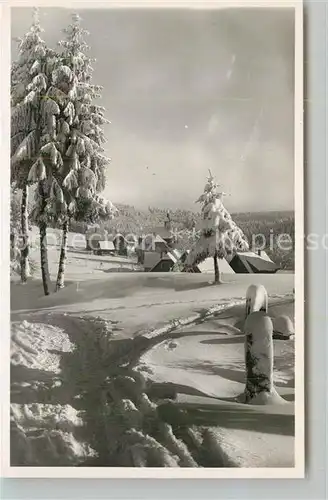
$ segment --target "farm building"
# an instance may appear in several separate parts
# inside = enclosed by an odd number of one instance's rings
[[[183,257],[184,253],[185,252],[183,252],[178,249],[174,249],[176,248],[172,249],[171,248],[170,252],[174,257],[175,259],[176,257],[177,261],[181,259]]]
[[[185,272],[198,273],[214,273],[214,262],[213,257],[207,257],[204,261],[192,267],[187,267],[181,270]],[[230,265],[227,260],[222,258],[223,259],[218,259],[218,263],[220,272],[227,274],[234,274],[235,272]],[[179,262],[183,263],[182,257]]]
[[[143,234],[139,239],[136,251],[138,258],[138,263],[144,265],[145,270],[149,270],[148,262],[153,261],[158,263],[161,258],[165,258],[168,252],[173,250],[174,242],[174,238],[171,232],[171,222],[168,214],[168,217],[163,226],[155,227],[150,228],[147,234]],[[155,254],[151,257],[148,256],[149,252]]]
[[[235,273],[241,273],[245,274],[252,273],[275,273],[279,270],[279,266],[272,262],[266,253],[257,254],[253,252],[237,252],[230,262],[230,266],[231,266]]]
[[[141,245],[145,251],[150,249],[154,251],[164,252],[173,247],[174,243],[174,237],[171,231],[171,221],[168,213],[167,216],[167,220],[165,221],[163,226],[152,227],[146,230],[146,234],[142,235],[140,239],[139,245]]]
[[[149,251],[144,251],[143,254],[143,259],[142,264],[146,272],[150,271],[154,266],[158,264],[158,263],[161,259],[161,257],[157,252]]]
[[[85,235],[86,239],[86,249],[89,251],[95,251],[99,250],[99,242],[107,240],[108,236],[108,232],[105,230],[101,229],[99,225],[91,225],[93,226],[89,226],[87,230]]]
[[[208,257],[206,260],[194,267],[197,269],[193,272],[206,273],[213,273],[214,271],[214,262],[213,257]],[[225,274],[234,274],[235,272],[227,261],[228,260],[221,258],[223,259],[218,259],[219,271]]]
[[[137,242],[137,238],[132,235],[128,235],[127,239],[124,235],[120,234],[118,234],[113,237],[113,241],[118,254],[121,255],[130,255],[136,252]]]
[[[174,261],[171,256],[167,254],[160,258],[160,259],[155,266],[151,269],[150,268],[150,272],[170,272],[175,262]]]
[[[259,250],[257,253],[257,255],[261,257],[261,258],[270,262],[273,262],[264,250]]]
[[[116,249],[114,244],[113,241],[109,241],[105,240],[107,241],[99,241],[99,249],[95,252],[99,255],[115,255],[116,253]]]
[[[154,233],[153,236],[155,237],[149,236],[146,237],[146,242],[148,239],[149,244],[148,246],[153,250],[158,253],[162,255],[167,252],[167,251],[169,247],[166,241],[158,234]]]
[[[153,272],[168,272],[172,271],[174,264],[178,263],[179,257],[177,256],[181,253],[180,252],[172,250],[171,252],[168,252],[158,259],[157,263],[148,271]]]
[[[167,272],[171,271],[173,267],[178,261],[177,253],[173,251],[166,253],[162,255],[156,252],[144,252],[144,261],[143,265],[146,272]]]
[[[279,270],[279,266],[274,263],[264,251],[260,253],[248,252],[237,252],[232,259],[218,259],[220,273],[228,274],[241,273],[245,274],[254,273],[275,273]],[[214,268],[213,263],[213,258],[209,256],[206,260],[195,266],[191,270],[187,268],[185,269],[187,272],[204,273],[212,273]],[[187,252],[180,257],[179,261],[183,264],[186,258]]]

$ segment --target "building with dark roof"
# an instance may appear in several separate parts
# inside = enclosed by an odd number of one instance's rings
[[[245,274],[254,273],[266,274],[269,273],[276,273],[280,268],[268,258],[264,258],[260,255],[256,254],[252,252],[237,252],[234,256],[229,263],[231,267],[235,273],[241,273]]]

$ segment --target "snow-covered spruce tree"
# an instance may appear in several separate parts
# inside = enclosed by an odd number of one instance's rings
[[[209,256],[213,257],[214,263],[215,279],[215,283],[221,283],[218,259],[223,258],[230,258],[238,250],[248,250],[248,244],[243,233],[233,220],[231,216],[223,204],[222,200],[224,193],[220,190],[210,171],[209,176],[205,185],[204,192],[196,202],[202,204],[201,212],[202,218],[202,226],[200,235],[187,257],[186,262],[187,268],[191,268],[203,261]]]
[[[11,160],[12,180],[16,180],[23,189],[30,184],[36,184],[35,200],[31,216],[38,223],[40,234],[40,250],[42,281],[45,295],[49,294],[50,279],[48,263],[46,234],[50,208],[49,204],[50,188],[52,181],[52,170],[60,165],[61,161],[60,153],[51,147],[56,135],[56,117],[60,110],[56,101],[48,94],[51,83],[50,76],[57,62],[56,52],[48,48],[39,35],[42,31],[37,14],[35,9],[33,23],[31,29],[21,41],[19,47],[20,57],[12,69],[12,94],[11,139],[12,155]],[[27,233],[27,216],[24,215],[24,224],[23,233]],[[23,196],[22,211],[27,200],[27,196]]]
[[[21,192],[20,231],[18,231],[21,237],[20,267],[21,281],[25,283],[29,275],[29,267],[28,212],[28,183],[27,178],[37,148],[35,131],[36,123],[34,100],[26,99],[31,85],[41,87],[44,83],[42,76],[38,77],[40,68],[40,58],[44,55],[46,48],[44,41],[40,37],[42,30],[39,23],[37,9],[35,9],[32,24],[29,30],[22,39],[18,39],[18,59],[11,64],[11,102],[12,112],[11,135],[11,155],[12,159],[11,174],[11,180]]]
[[[17,240],[20,233],[20,221],[21,205],[20,198],[16,187],[13,183],[11,186],[10,207],[10,270],[20,274],[21,266],[21,253],[17,246]]]
[[[54,190],[62,194],[65,208],[60,215],[60,220],[63,232],[61,250],[56,285],[56,291],[64,286],[64,278],[67,247],[67,234],[71,220],[88,220],[92,222],[101,219],[111,218],[116,210],[112,203],[97,194],[105,188],[106,167],[110,160],[103,154],[104,150],[102,144],[106,141],[101,126],[108,122],[104,116],[105,109],[93,102],[100,97],[102,87],[91,84],[93,69],[91,65],[92,61],[85,53],[89,48],[82,38],[88,32],[81,27],[79,15],[74,14],[72,22],[64,31],[66,38],[58,43],[62,48],[60,63],[53,74],[53,88],[50,94],[58,103],[60,110],[57,133],[56,146],[62,154],[63,164],[54,175]]]

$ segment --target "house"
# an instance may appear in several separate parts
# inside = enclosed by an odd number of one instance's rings
[[[171,252],[170,253],[178,260],[180,260],[182,258],[183,254],[183,252],[177,249],[171,249]]]
[[[156,234],[154,240],[153,239],[154,247],[154,251],[161,254],[162,255],[166,253],[169,247],[166,241],[158,234]]]
[[[195,267],[197,270],[193,271],[195,272],[204,273],[213,273],[214,271],[214,262],[213,257],[208,257],[202,262],[196,266]],[[224,274],[235,274],[235,272],[226,259],[222,258],[223,259],[218,259],[219,272],[223,273]]]
[[[256,254],[265,260],[267,260],[269,262],[273,262],[264,250],[258,250]]]
[[[148,234],[144,234],[140,239],[139,246],[142,250],[147,251],[154,251],[162,254],[172,248],[173,244],[173,238],[170,232],[169,232],[164,228],[153,227],[155,228],[151,228]]]
[[[114,244],[113,241],[110,241],[106,240],[104,241],[99,241],[99,249],[96,250],[97,255],[115,255],[116,253],[116,249]]]
[[[172,248],[174,241],[174,239],[171,230],[168,226],[166,222],[164,227],[156,227],[152,228],[152,234],[154,234],[156,241],[156,238],[160,239],[160,241],[165,243],[165,244],[168,248]]]
[[[150,271],[151,272],[169,272],[172,270],[173,266],[176,261],[173,257],[172,255],[167,254],[160,258],[160,259]]]
[[[143,259],[142,264],[146,272],[150,271],[154,266],[158,264],[158,263],[161,259],[161,255],[156,252],[152,251],[144,251],[143,254]]]
[[[252,273],[275,273],[279,270],[279,266],[272,262],[266,254],[263,258],[261,253],[260,255],[253,252],[237,252],[230,262],[230,266],[231,266],[235,273],[241,273],[245,274]]]
[[[173,234],[171,230],[171,222],[169,214],[167,214],[167,219],[164,223],[164,226],[158,226],[149,228],[148,232],[141,237],[141,242],[138,243],[146,250],[150,250],[157,251],[160,253],[166,252],[169,249],[173,248],[174,242],[174,238]]]
[[[99,241],[104,241],[107,239],[108,235],[107,231],[102,229],[101,229],[99,225],[91,225],[93,226],[89,226],[87,230],[85,235],[86,239],[86,249],[89,251],[95,251],[99,250]]]
[[[173,270],[173,266],[179,261],[180,256],[180,252],[178,251],[173,250],[169,252],[168,252],[160,258],[153,268],[150,269],[150,272],[169,272]]]
[[[138,258],[138,263],[144,265],[145,270],[149,270],[148,262],[152,261],[153,262],[158,263],[160,259],[165,257],[168,252],[173,250],[174,242],[174,238],[171,229],[171,222],[168,213],[167,219],[164,223],[164,226],[154,227],[150,228],[147,234],[143,234],[139,239],[136,251]],[[156,254],[153,257],[145,256],[150,253]]]
[[[130,256],[136,253],[136,242],[130,241],[126,241],[126,247],[127,255]]]
[[[182,270],[185,272],[202,273],[214,273],[214,262],[213,257],[207,257],[204,261],[198,264],[193,266],[192,268],[188,267]],[[235,272],[230,265],[226,259],[223,258],[218,260],[219,271],[224,274],[234,274]],[[181,258],[179,262],[183,262]]]

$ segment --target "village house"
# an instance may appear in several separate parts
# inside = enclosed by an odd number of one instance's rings
[[[149,232],[139,237],[138,244],[136,251],[138,258],[138,263],[144,266],[145,271],[149,271],[163,259],[170,260],[165,258],[169,251],[173,249],[175,241],[173,235],[171,221],[168,213],[163,226],[158,226],[150,228]]]

